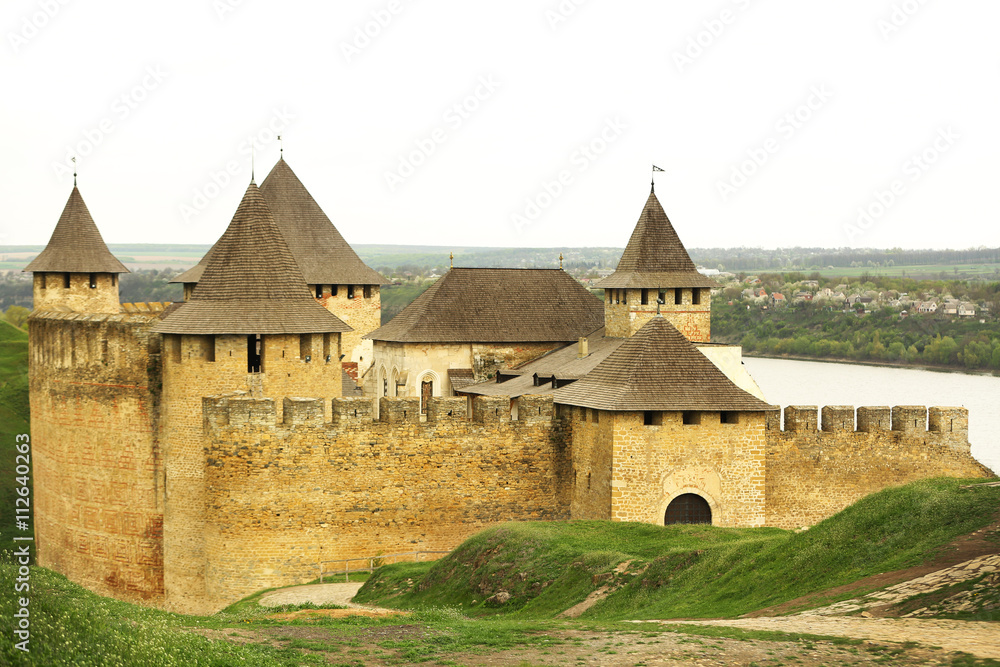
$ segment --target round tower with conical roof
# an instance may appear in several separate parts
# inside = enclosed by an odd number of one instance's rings
[[[46,247],[23,271],[33,273],[33,308],[38,311],[59,310],[86,313],[119,313],[121,309],[119,298],[118,274],[130,272],[108,249],[80,193],[75,185]]]
[[[710,343],[711,289],[717,284],[698,272],[652,189],[614,274],[594,285],[604,289],[606,336],[625,338],[630,337],[659,312],[692,342]]]
[[[243,392],[249,411],[261,410],[281,422],[284,397],[320,398],[328,411],[332,399],[342,395],[341,335],[352,329],[314,299],[257,185],[251,182],[230,224],[209,255],[203,272],[189,299],[168,313],[152,331],[163,335],[163,385],[162,414],[164,451],[167,459],[164,524],[164,583],[167,606],[180,611],[199,612],[213,608],[213,583],[219,579],[205,575],[213,552],[226,548],[225,527],[206,524],[205,466],[202,406],[204,396]]]

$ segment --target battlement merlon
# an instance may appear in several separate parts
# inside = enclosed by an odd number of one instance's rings
[[[933,406],[929,408],[922,406],[903,405],[894,407],[884,406],[863,406],[857,408],[855,422],[855,408],[851,406],[825,406],[820,410],[815,406],[787,406],[784,410],[784,433],[814,433],[818,431],[830,433],[858,432],[871,433],[889,432],[912,433],[951,433],[968,435],[968,409],[960,407]],[[766,427],[767,431],[781,431],[781,421],[779,412],[767,414]]]
[[[277,421],[276,399],[253,397],[243,390],[224,394],[202,397],[205,429],[256,426],[264,428],[331,425],[336,428],[371,425],[374,421],[374,399],[350,397],[332,399],[328,421],[324,399],[307,397],[286,397],[282,399],[283,423]],[[473,398],[471,420],[468,411],[468,400],[463,397],[434,397],[428,400],[425,416],[421,414],[420,399],[407,397],[384,397],[379,399],[379,422],[393,424],[433,425],[456,422],[530,424],[550,423],[553,419],[554,411],[552,396],[526,395],[513,400],[508,396],[481,396]]]

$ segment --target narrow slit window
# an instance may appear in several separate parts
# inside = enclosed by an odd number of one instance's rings
[[[682,305],[682,296],[683,292],[680,288],[674,289],[674,305]]]
[[[370,299],[372,294],[371,290],[371,286],[367,285],[366,284],[363,288],[363,298],[366,299]]]
[[[701,289],[696,288],[692,290],[692,304],[697,305],[701,304]]]
[[[339,286],[337,285],[331,285],[331,295],[333,296],[337,296],[339,291]]]
[[[97,273],[89,273],[89,287],[94,290],[97,286]]]
[[[317,283],[316,288],[315,295],[317,299],[321,299],[323,295],[323,290],[322,288],[323,286]]]
[[[258,373],[262,372],[263,351],[262,348],[262,338],[260,334],[252,334],[247,336],[247,349],[248,373]]]
[[[41,289],[44,289],[43,290],[47,288],[47,274],[45,273],[41,273]]]
[[[648,305],[648,290],[644,288],[644,289],[641,290],[641,305]]]
[[[216,362],[215,335],[207,335],[204,342],[205,348],[205,359],[209,362]]]
[[[354,299],[354,286],[352,285],[348,285],[347,288],[347,299],[350,300]]]
[[[331,333],[323,333],[323,356],[325,361],[329,362],[331,359]]]
[[[67,272],[63,274],[64,288],[68,289],[71,285],[71,273]]]

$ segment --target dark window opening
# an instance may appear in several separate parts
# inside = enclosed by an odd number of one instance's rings
[[[592,473],[588,472],[587,477],[587,489],[590,490],[591,488],[591,474]]]
[[[248,373],[258,373],[262,372],[263,353],[262,346],[262,338],[260,334],[252,334],[247,336],[247,349]]]
[[[315,294],[317,299],[321,299],[323,295],[322,285],[318,284],[316,286],[316,290]]]
[[[671,502],[666,510],[664,521],[665,525],[678,524],[712,524],[711,508],[705,499],[695,494],[688,493],[680,495]]]
[[[368,299],[370,299],[372,294],[371,287],[372,286],[367,285],[363,287],[363,298]]]
[[[720,415],[720,422],[723,424],[739,424],[739,412],[731,411],[723,411]]]
[[[63,274],[64,286],[64,288],[70,288],[71,277],[70,273],[67,272]]]
[[[307,362],[311,361],[312,351],[312,334],[300,334],[299,339],[300,346],[299,355],[300,359]]]
[[[641,305],[647,305],[648,303],[648,290],[646,289],[642,289],[641,292]]]
[[[644,411],[643,415],[644,421],[644,425],[651,426],[658,426],[662,425],[662,411]]]
[[[215,341],[215,335],[208,335],[204,337],[203,345],[204,343],[204,355],[207,362],[216,362]]]
[[[388,397],[388,379],[384,378],[383,379],[383,395],[384,397]]]
[[[90,273],[89,276],[89,286],[92,290],[93,289],[97,287],[97,282],[96,273]]]
[[[347,288],[347,299],[352,300],[350,299],[354,299],[354,286],[352,285],[348,285]]]
[[[113,287],[118,285],[117,284],[117,274],[112,274],[111,277],[111,283]]]
[[[421,384],[421,397],[420,414],[427,414],[427,409],[428,403],[433,394],[433,385],[432,381],[423,381]]]
[[[674,290],[674,305],[682,305],[682,290],[678,288]]]
[[[47,288],[47,274],[45,273],[41,273],[41,289],[44,289],[43,290]]]
[[[684,425],[699,425],[701,422],[701,413],[697,411],[682,411],[682,421]]]
[[[331,360],[331,333],[323,333],[323,356],[325,361],[328,362]]]
[[[605,291],[607,297],[607,301],[609,304],[613,304],[614,292],[614,290],[609,289]]]
[[[659,292],[658,298],[658,302],[661,303],[665,304],[666,302],[666,290],[660,289]]]
[[[692,290],[692,305],[699,305],[701,302],[701,289],[696,288]]]
[[[338,295],[339,287],[338,285],[331,285],[331,294],[332,296],[336,296]]]

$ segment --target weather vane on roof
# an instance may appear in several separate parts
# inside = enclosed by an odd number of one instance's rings
[[[661,172],[666,171],[652,164],[652,172],[654,176],[657,171]],[[655,192],[655,179],[651,177],[651,192]]]
[[[283,146],[282,137],[281,135],[277,135],[277,140],[278,138],[279,144],[280,158],[283,159]]]

